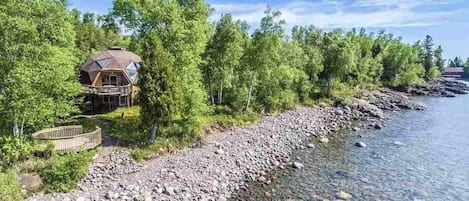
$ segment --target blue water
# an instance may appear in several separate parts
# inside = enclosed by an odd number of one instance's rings
[[[297,151],[293,158],[298,157],[305,167],[299,170],[291,168],[274,172],[271,184],[251,183],[246,191],[240,191],[234,199],[249,200],[269,200],[264,196],[264,192],[271,192],[274,200],[284,200],[288,199],[309,200],[336,199],[335,194],[339,191],[344,191],[349,193],[354,197],[350,200],[392,200],[399,201],[403,200],[450,201],[469,201],[469,94],[453,98],[417,98],[428,107],[426,111],[406,111],[393,113],[383,130],[364,130],[357,132],[347,132],[333,138],[327,147],[316,142],[316,149],[306,149]],[[367,148],[358,148],[353,145],[360,140],[367,144]]]

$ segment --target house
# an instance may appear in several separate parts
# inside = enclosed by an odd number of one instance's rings
[[[82,85],[82,92],[86,95],[85,102],[85,110],[89,111],[93,113],[111,110],[121,107],[128,107],[134,105],[136,101],[136,94],[138,91],[136,84],[138,78],[137,71],[140,66],[141,58],[135,54],[120,47],[112,47],[107,50],[99,54],[92,56],[80,69],[80,82]]]
[[[444,69],[443,77],[454,78],[460,78],[464,76],[464,68],[462,67],[448,67]]]

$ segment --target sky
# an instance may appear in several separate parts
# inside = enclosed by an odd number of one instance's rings
[[[451,60],[456,56],[462,56],[464,61],[469,55],[469,0],[463,0],[293,0],[289,1],[275,0],[266,0],[262,1],[250,0],[206,0],[214,10],[210,20],[215,21],[224,13],[230,13],[237,19],[243,20],[249,23],[253,29],[258,27],[260,20],[263,16],[263,12],[268,5],[274,10],[282,11],[282,17],[286,22],[285,28],[289,30],[295,25],[314,25],[327,31],[336,28],[342,28],[346,30],[363,27],[370,31],[376,32],[377,30],[384,29],[389,33],[402,37],[405,42],[412,43],[418,40],[424,40],[426,35],[432,35],[435,45],[441,45],[444,50],[444,57]],[[71,0],[70,8],[76,8],[83,12],[93,12],[99,14],[106,14],[112,7],[112,0]]]

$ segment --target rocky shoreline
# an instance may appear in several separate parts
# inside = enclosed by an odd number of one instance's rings
[[[314,107],[301,107],[279,114],[264,117],[258,124],[219,133],[206,141],[206,146],[181,151],[172,155],[164,156],[141,163],[136,163],[131,160],[128,152],[124,150],[115,152],[111,156],[110,163],[103,165],[93,164],[89,174],[80,183],[78,189],[68,193],[39,194],[28,198],[27,200],[47,201],[62,200],[76,201],[99,200],[226,200],[235,192],[247,187],[245,183],[251,181],[268,182],[266,175],[269,171],[290,166],[294,168],[302,168],[303,164],[299,161],[288,157],[297,149],[314,148],[315,144],[326,143],[334,139],[334,133],[340,130],[381,129],[389,113],[384,111],[396,111],[404,109],[413,109],[422,110],[426,107],[412,101],[403,93],[384,88],[374,91],[364,91],[348,102],[337,102],[332,107],[322,103]],[[466,85],[460,85],[453,82],[442,81],[437,84],[446,90],[450,87],[464,91],[468,89]],[[428,91],[433,91],[433,87],[427,87]],[[357,146],[367,146],[363,144],[357,143]],[[442,92],[439,96],[446,96]],[[436,87],[436,84],[430,86]]]

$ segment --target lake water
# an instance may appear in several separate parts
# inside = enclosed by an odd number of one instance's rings
[[[337,134],[327,146],[317,143],[315,149],[308,149],[298,150],[292,158],[298,157],[305,167],[301,169],[290,168],[273,172],[271,176],[277,177],[269,184],[251,183],[247,190],[241,190],[231,199],[236,200],[269,200],[264,195],[265,191],[271,193],[273,200],[320,200],[324,199],[335,200],[335,194],[340,191],[348,192],[354,197],[350,200],[376,200],[415,201],[419,200],[432,201],[469,201],[469,95],[464,95],[454,98],[417,98],[429,108],[424,111],[404,111],[393,114],[383,130],[366,130]],[[358,148],[353,145],[360,140],[368,145],[364,148]]]

